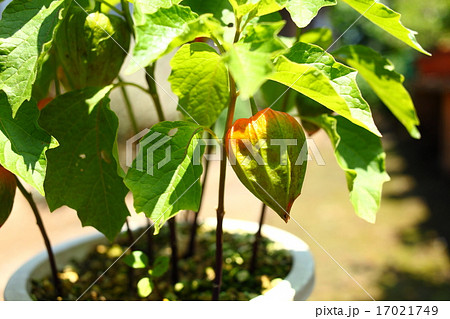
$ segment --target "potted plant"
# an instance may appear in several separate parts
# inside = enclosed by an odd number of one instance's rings
[[[203,242],[210,248],[212,235],[214,249],[204,251],[215,263],[204,272],[212,291],[198,298],[218,300],[230,297],[222,288],[224,274],[244,283],[249,277],[261,287],[266,276],[255,273],[256,265],[264,256],[259,252],[272,244],[262,237],[264,216],[268,207],[288,223],[293,203],[300,194],[307,166],[308,151],[307,136],[323,128],[334,146],[337,161],[346,174],[352,203],[358,216],[373,223],[379,206],[382,186],[389,178],[384,166],[385,154],[369,106],[360,93],[356,80],[358,72],[415,139],[419,138],[418,121],[410,96],[403,86],[403,78],[388,60],[366,46],[349,45],[328,53],[334,44],[331,31],[324,29],[304,30],[322,7],[336,5],[335,0],[302,2],[291,0],[249,1],[133,1],[133,11],[126,0],[117,1],[13,0],[4,11],[0,24],[2,32],[0,68],[1,139],[4,150],[0,158],[2,199],[7,205],[1,210],[0,223],[4,223],[10,213],[16,185],[30,203],[45,241],[51,272],[50,281],[35,285],[55,293],[52,297],[62,299],[68,297],[67,285],[79,280],[80,274],[61,270],[32,197],[21,182],[25,182],[44,195],[51,210],[66,205],[76,210],[83,225],[96,227],[109,240],[126,245],[106,247],[95,238],[86,241],[97,244],[96,253],[113,257],[112,267],[122,256],[125,266],[114,280],[125,285],[125,290],[137,289],[141,298],[177,299],[189,284],[191,291],[204,284],[194,279],[182,279],[179,269],[202,259],[195,259],[195,243]],[[243,241],[252,244],[234,252],[227,243],[240,236],[225,237],[237,227],[225,221],[225,180],[227,160],[244,186],[263,203],[260,222]],[[420,52],[427,54],[417,42],[412,31],[402,25],[396,12],[373,0],[343,0],[351,7],[392,35]],[[202,159],[215,146],[221,155],[217,214],[213,233],[200,229],[198,218],[208,166]],[[168,121],[155,77],[155,64],[174,49],[169,80],[172,90],[179,98],[180,121]],[[158,114],[158,123],[140,133],[135,113],[126,90],[129,85],[148,93]],[[117,132],[119,120],[132,122],[133,136],[127,141],[126,170],[119,164]],[[127,221],[129,214],[124,198],[129,191],[133,194],[135,211],[146,215],[148,224],[144,232],[134,231]],[[300,241],[299,248],[283,247],[304,252],[302,287],[306,299],[313,277],[313,263],[306,246]],[[121,80],[119,72],[127,54],[131,57],[126,73],[144,69],[147,86]],[[117,89],[122,91],[129,118],[118,118],[110,108],[109,94]],[[286,9],[299,30],[294,38],[278,36],[285,23],[278,12]],[[266,226],[266,237],[276,239],[287,235]],[[79,248],[69,244],[69,251],[57,248],[56,255],[76,254]],[[185,224],[175,223],[175,216],[184,210],[189,217]],[[34,264],[32,274],[42,273],[42,255]],[[186,256],[181,256],[181,240],[189,242]],[[142,236],[147,236],[147,248],[136,248]],[[232,287],[240,297],[251,299],[255,293],[240,295],[237,287]],[[99,278],[95,276],[82,294],[91,289]],[[153,240],[150,228],[159,236],[158,245]],[[273,256],[284,256],[282,248],[273,251]],[[159,251],[170,251],[170,256],[156,256]],[[247,251],[247,260],[234,254]],[[135,43],[130,55],[128,51],[132,37]],[[137,141],[139,145],[137,155],[132,151]],[[21,282],[23,286],[31,284],[31,278]],[[282,281],[269,295],[287,283]],[[252,116],[241,116],[247,111]]]

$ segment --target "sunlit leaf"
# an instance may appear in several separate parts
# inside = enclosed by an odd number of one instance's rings
[[[413,138],[420,138],[420,134],[417,128],[419,121],[410,95],[403,85],[404,77],[400,74],[395,72],[393,64],[388,60],[375,51],[367,47],[359,45],[352,45],[343,47],[333,53],[336,56],[343,58],[346,63],[358,70],[359,74],[365,79],[374,91],[383,102],[406,128]]]
[[[400,20],[401,16],[400,14],[394,11],[385,5],[374,0],[342,0],[352,7],[366,18],[387,32],[422,53],[428,54],[417,41],[415,37],[417,33],[404,27]]]
[[[201,186],[199,180],[202,173],[201,157],[203,149],[199,144],[203,128],[194,123],[177,121],[179,122],[162,122],[155,125],[141,140],[139,146],[139,152],[132,166],[128,170],[125,182],[133,194],[135,211],[139,213],[143,212],[154,221],[155,233],[158,233],[163,224],[181,210],[187,210],[198,211],[201,195]]]
[[[357,71],[335,61],[333,57],[318,46],[302,43],[298,43],[284,56],[278,58],[275,70],[277,71],[268,77],[271,79],[284,84],[329,108],[356,124],[366,129],[376,135],[381,136],[373,120],[372,114],[369,106],[362,96],[356,82]]]
[[[56,26],[59,21],[58,16],[64,2],[63,0],[56,1],[48,0],[14,0],[7,7],[2,14],[2,18],[0,21],[0,90],[3,90],[7,95],[9,104],[12,110],[12,116],[15,117],[16,113],[23,102],[30,99],[32,92],[32,87],[35,80],[39,64],[39,57],[46,54],[50,48],[49,44]]]
[[[350,199],[357,215],[365,220],[369,222],[374,223],[376,219],[376,214],[379,210],[383,184],[390,180],[385,168],[385,154],[383,150],[380,138],[363,129],[340,116],[335,116],[324,115],[314,118],[308,118],[309,121],[321,127],[327,132],[334,147],[337,161],[340,166],[346,173],[347,182],[350,193]]]
[[[183,46],[175,55],[171,61],[172,73],[169,78],[174,93],[180,98],[179,103],[181,106],[180,111],[184,112],[187,119],[191,118],[197,123],[209,127],[214,124],[223,109],[227,107],[229,99],[228,71],[219,54],[211,47],[204,43],[195,43]]]

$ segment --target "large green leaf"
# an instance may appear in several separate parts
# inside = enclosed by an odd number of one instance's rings
[[[413,102],[408,92],[403,85],[404,77],[400,74],[395,72],[393,64],[388,60],[372,49],[361,45],[349,45],[341,48],[333,53],[336,56],[343,58],[347,64],[358,70],[359,74],[365,79],[378,96],[397,118],[407,129],[413,138],[420,138],[420,134],[417,128],[419,124],[419,120],[416,113]]]
[[[276,72],[268,77],[271,79],[284,84],[292,88],[325,106],[343,116],[354,123],[368,130],[376,135],[381,136],[373,120],[371,110],[367,103],[363,98],[356,82],[357,71],[335,61],[333,57],[318,46],[302,43],[296,43],[286,55],[278,58],[276,65]]]
[[[17,111],[24,101],[30,99],[32,92],[32,86],[35,80],[39,62],[39,57],[46,54],[50,46],[48,44],[51,40],[55,27],[59,21],[58,16],[63,4],[63,0],[56,1],[48,0],[16,0],[9,4],[3,13],[0,22],[0,90],[3,90],[7,95],[9,104],[12,109],[12,115],[15,116]]]
[[[253,95],[267,79],[268,75],[273,72],[273,64],[271,60],[275,53],[285,49],[284,44],[276,36],[284,25],[284,22],[277,22],[273,23],[263,23],[256,25],[249,25],[245,37],[239,42],[232,46],[227,54],[224,58],[240,90],[240,96],[245,99]]]
[[[134,205],[136,212],[143,212],[154,221],[155,233],[158,233],[163,224],[181,210],[187,210],[198,211],[201,197],[201,186],[199,180],[203,170],[201,164],[201,157],[203,149],[199,143],[203,129],[194,123],[178,121],[179,122],[162,122],[155,125],[140,141],[139,152],[132,166],[128,171],[124,182],[133,193]]]
[[[369,20],[381,28],[400,40],[422,53],[428,54],[417,41],[415,36],[418,33],[405,27],[404,27],[400,20],[401,16],[400,14],[392,10],[385,5],[374,0],[342,0]]]
[[[44,128],[58,140],[60,146],[47,152],[48,163],[47,174],[44,185],[48,204],[52,211],[64,205],[68,206],[76,210],[81,221],[84,226],[93,226],[112,240],[120,230],[129,214],[128,210],[125,204],[125,197],[128,191],[118,173],[118,164],[115,159],[115,144],[118,125],[118,120],[115,114],[110,110],[107,96],[112,86],[103,89],[91,88],[67,93],[58,97],[43,109],[40,119],[40,124]]]
[[[0,162],[3,167],[21,178],[26,182],[35,188],[44,196],[44,181],[47,163],[45,155],[46,150],[57,145],[56,141],[52,140],[51,136],[38,126],[37,122],[39,115],[39,111],[35,100],[25,101],[18,110],[14,119],[5,93],[0,90]]]
[[[219,54],[211,47],[204,43],[186,44],[178,51],[171,61],[172,73],[169,78],[173,91],[180,99],[179,104],[183,107],[182,111],[186,113],[195,120],[196,123],[209,127],[214,124],[223,109],[227,107],[229,99],[228,71]]]
[[[129,72],[134,72],[141,68],[148,66],[160,57],[174,49],[178,46],[193,40],[197,37],[205,36],[209,35],[208,27],[204,20],[208,18],[203,16],[200,17],[188,7],[178,5],[174,5],[168,8],[161,7],[157,11],[148,14],[144,14],[140,20],[136,19],[135,32],[136,30],[136,45],[134,49],[132,63],[130,63]]]
[[[376,214],[379,209],[382,191],[382,186],[385,182],[389,181],[389,177],[385,169],[385,154],[382,148],[381,139],[340,116],[335,117],[327,115],[323,115],[315,118],[308,118],[307,120],[321,127],[327,132],[334,147],[337,160],[339,165],[345,172],[350,193],[350,199],[357,215],[365,220],[369,222],[374,223],[376,219]]]
[[[303,28],[307,26],[311,21],[318,13],[319,10],[323,7],[336,5],[336,0],[287,0],[286,8],[289,12],[293,21],[294,21],[299,28]]]

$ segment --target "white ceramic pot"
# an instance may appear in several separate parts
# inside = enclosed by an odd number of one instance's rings
[[[290,251],[293,259],[293,265],[287,277],[263,295],[257,297],[251,300],[257,301],[276,300],[306,300],[312,292],[314,284],[314,263],[313,258],[306,243],[290,233],[272,226],[264,225],[262,231],[263,235],[271,240],[280,244],[280,246]],[[32,258],[14,273],[10,279],[5,289],[4,296],[5,300],[32,301],[29,293],[31,289],[31,279],[38,279],[49,275],[50,271],[48,260],[47,252],[43,251]],[[54,250],[57,265],[63,265],[68,263],[72,260],[80,260],[88,254],[92,249],[96,245],[108,242],[102,234],[93,234],[76,239],[56,246]],[[238,220],[234,220],[224,219],[224,230],[228,232],[236,232],[255,233],[258,227],[257,223]],[[216,220],[211,218],[204,221],[205,225],[211,227],[215,226]]]

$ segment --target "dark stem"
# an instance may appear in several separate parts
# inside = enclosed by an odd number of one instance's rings
[[[125,87],[122,84],[120,87],[121,91],[127,110],[128,115],[135,135],[139,133],[139,129],[134,111],[127,92]],[[124,83],[120,77],[119,78],[120,83]]]
[[[134,134],[138,134],[138,128],[136,118],[127,92],[124,86],[121,85],[120,88],[121,88],[121,92],[123,96],[127,110],[129,117],[131,123],[133,127]],[[128,219],[126,219],[126,228],[129,242],[130,246],[134,241],[134,237],[129,225]],[[132,271],[130,271],[129,275],[132,276]],[[122,80],[119,76],[119,81],[122,82]],[[130,282],[133,280],[130,276]]]
[[[36,204],[32,196],[33,195],[26,190],[17,177],[16,178],[17,186],[21,192],[28,202],[36,218],[36,222],[38,226],[44,241],[48,255],[51,271],[52,277],[56,292],[58,296],[62,296],[62,292],[61,283],[58,277],[58,273],[57,269],[54,255],[50,241],[44,226],[43,222]]]
[[[127,23],[129,30],[130,33],[135,37],[134,29],[133,26],[134,24],[131,15],[128,2],[125,0],[121,0],[121,5],[123,14]]]
[[[178,258],[177,233],[176,235],[176,223],[173,217],[168,220],[170,236],[171,254],[171,259],[172,271],[171,275],[172,283],[175,284],[179,281]],[[146,80],[149,88],[149,92],[153,100],[158,116],[160,122],[165,121],[165,117],[163,111],[162,106],[157,90],[155,78],[155,63],[153,65],[146,67]]]
[[[264,223],[264,220],[267,207],[264,203],[262,206],[259,223],[259,227],[258,230],[255,235],[254,240],[252,252],[252,256],[249,269],[250,274],[254,274],[256,268],[258,257],[258,253],[261,240],[262,236],[261,233],[262,227]]]
[[[102,4],[101,2],[97,2],[96,0],[94,7],[94,11],[96,11],[101,12],[101,8]]]
[[[130,227],[128,219],[125,220],[127,234],[130,245],[134,242],[134,236],[132,231]]]
[[[225,213],[224,200],[225,194],[225,190],[226,168],[227,164],[225,144],[225,137],[233,122],[237,98],[236,83],[230,72],[229,74],[230,94],[230,98],[225,128],[221,148],[220,173],[219,181],[218,204],[216,211],[217,222],[216,231],[216,245],[215,268],[215,275],[212,298],[215,301],[219,300],[222,282],[223,270],[223,220]],[[240,28],[241,20],[236,18],[236,31],[234,39],[235,43],[239,41],[240,35]],[[222,54],[224,53],[221,49]]]
[[[225,212],[224,204],[225,188],[226,166],[227,164],[225,146],[225,139],[227,132],[231,126],[233,121],[237,97],[236,84],[230,73],[229,77],[230,85],[230,103],[228,111],[222,146],[220,168],[219,188],[218,203],[218,207],[216,211],[217,218],[216,239],[216,255],[215,278],[213,288],[213,300],[219,300],[219,298],[222,282],[223,260],[223,220]]]
[[[151,264],[154,260],[154,238],[153,234],[149,231],[146,237],[147,240],[146,251],[149,261]],[[150,219],[147,218],[147,229],[150,229],[152,226]]]
[[[107,6],[107,7],[115,12],[120,15],[123,15],[122,11],[118,10],[116,7],[105,1],[101,0],[94,0],[98,3],[100,3],[100,7],[102,3],[103,4]],[[101,10],[101,6],[99,10],[100,12]]]
[[[57,69],[55,72],[55,76],[54,80],[55,90],[56,96],[60,96],[61,94],[61,88],[60,83],[58,78]]]
[[[174,285],[179,281],[178,260],[178,249],[176,231],[176,225],[175,218],[173,217],[168,220],[168,221],[170,232],[171,257],[171,280],[173,285]]]
[[[253,115],[257,114],[258,113],[258,109],[255,101],[253,97],[250,98],[250,103],[252,114]]]
[[[203,200],[203,193],[202,194],[202,195],[199,207],[198,212],[193,212],[194,214],[194,218],[192,222],[189,242],[187,251],[185,255],[182,257],[187,258],[188,258],[194,255],[195,254],[197,230],[198,228],[198,218],[200,213]],[[204,173],[202,181],[202,192],[205,192],[204,191],[208,174],[209,168],[209,160],[206,160]],[[206,147],[205,154],[210,154],[211,150],[211,145],[207,145]]]
[[[293,89],[288,89],[286,93],[285,94],[282,105],[281,106],[280,111],[282,112],[286,112],[288,104],[292,90]]]
[[[155,78],[155,64],[152,64],[152,65],[145,68],[146,72],[146,80],[148,84],[149,90],[149,92],[153,100],[158,116],[160,122],[165,121],[165,117],[163,111],[162,106],[157,90]]]
[[[130,267],[128,267],[128,287],[129,291],[133,291],[134,288],[135,274],[134,268]],[[129,224],[128,219],[125,220],[127,234],[130,247],[131,250],[133,250],[134,237]]]

